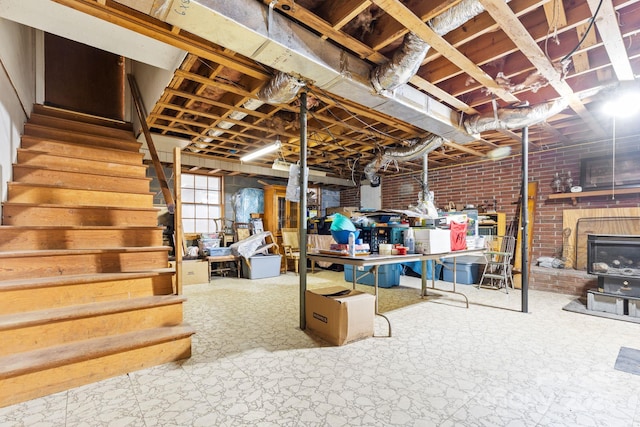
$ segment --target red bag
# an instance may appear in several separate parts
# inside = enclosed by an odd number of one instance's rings
[[[466,243],[467,223],[459,223],[451,220],[450,226],[451,251],[466,250]]]

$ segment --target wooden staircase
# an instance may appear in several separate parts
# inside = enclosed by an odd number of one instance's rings
[[[0,407],[6,406],[143,368],[190,357],[192,328],[183,322],[183,298],[174,294],[172,282],[174,271],[168,267],[168,247],[162,245],[162,228],[157,226],[157,216],[140,148],[129,125],[36,105],[25,129],[13,169],[13,181],[9,183],[0,233]]]

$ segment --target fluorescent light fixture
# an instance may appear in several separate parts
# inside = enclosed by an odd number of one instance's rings
[[[272,167],[273,170],[277,170],[284,171],[288,172],[289,171],[292,164],[282,160],[278,159],[276,159],[273,164]],[[307,168],[309,172],[309,175],[314,176],[321,176],[323,177],[327,175],[327,173],[323,171],[311,169]]]
[[[273,164],[272,167],[273,170],[287,171],[288,172],[290,170],[291,164],[285,161],[279,159],[275,159]]]
[[[277,150],[281,147],[281,143],[278,139],[272,144],[264,147],[256,151],[249,153],[239,159],[243,162],[246,162]]]

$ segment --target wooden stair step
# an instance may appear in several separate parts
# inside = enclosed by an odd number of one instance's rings
[[[121,299],[134,298],[157,295],[168,295],[173,294],[173,277],[175,273],[174,268],[164,268],[144,272],[126,273],[119,272],[115,273],[89,274],[35,278],[28,279],[0,280],[0,313],[9,314],[24,311],[41,310],[80,304],[86,304]]]
[[[7,200],[12,202],[20,203],[58,204],[70,206],[80,205],[87,206],[136,207],[151,207],[153,204],[153,193],[148,192],[144,193],[136,193],[96,190],[88,190],[77,188],[64,188],[47,185],[34,184],[14,182],[9,182],[8,187]]]
[[[42,114],[38,112],[32,112],[28,121],[30,123],[48,127],[101,136],[126,140],[135,140],[132,130],[127,129],[120,129],[116,127],[112,127],[65,118],[46,114]]]
[[[148,248],[135,248],[83,250],[33,251],[22,251],[0,252],[0,276],[7,280],[28,277],[40,277],[121,272],[138,272],[168,267],[168,251],[172,248],[166,247],[150,247]]]
[[[25,126],[22,141],[13,170],[14,181],[9,183],[2,211],[0,256],[0,407],[9,405],[140,369],[190,357],[192,329],[183,319],[183,297],[175,295],[175,270],[168,265],[169,246],[163,246],[163,227],[157,226],[160,208],[154,207],[140,142],[136,141],[130,124],[37,105]]]
[[[143,144],[133,139],[125,139],[115,138],[70,131],[43,126],[27,122],[24,127],[24,134],[63,141],[73,142],[97,147],[110,148],[139,152]]]
[[[141,308],[149,308],[175,304],[181,305],[186,299],[185,297],[173,295],[166,295],[162,296],[154,296],[93,303],[48,309],[44,310],[35,310],[27,312],[7,315],[0,315],[0,332],[15,329],[82,318],[103,316],[101,315],[137,310]]]
[[[162,232],[164,227],[153,226],[139,227],[127,227],[123,226],[111,227],[46,226],[0,226],[0,233],[3,238],[0,242],[0,251],[21,250],[79,249],[98,248],[135,247],[163,246]]]
[[[57,107],[47,106],[40,104],[33,104],[33,113],[72,120],[122,130],[133,133],[133,127],[131,123],[120,120],[106,118],[85,113],[77,112]]]
[[[69,171],[44,168],[37,166],[17,164],[13,166],[13,181],[15,182],[71,188],[82,188],[91,190],[112,191],[117,191],[124,188],[131,192],[141,193],[149,191],[151,178],[126,177],[112,176],[105,180],[105,175],[82,172]]]
[[[159,276],[167,274],[171,274],[175,273],[174,268],[170,267],[138,272],[118,272],[95,274],[83,274],[63,276],[51,276],[36,278],[22,278],[6,280],[4,279],[0,280],[0,292],[10,291],[35,289],[43,287],[56,287],[60,286],[89,284],[108,281],[116,281]]]
[[[164,327],[83,341],[24,353],[19,353],[0,358],[0,379],[4,385],[0,389],[0,407],[11,405],[16,403],[145,368],[191,357],[191,336],[195,331],[189,326],[184,324],[180,326]]]
[[[78,226],[143,226],[157,223],[157,217],[159,209],[154,207],[144,208],[118,207],[92,206],[71,206],[52,204],[17,203],[8,201],[3,204],[3,224],[7,225],[22,226],[45,225]]]
[[[5,259],[17,257],[27,258],[30,257],[35,257],[44,259],[46,257],[85,254],[97,254],[120,253],[133,253],[159,251],[162,252],[171,248],[164,246],[146,246],[144,247],[127,247],[105,248],[60,249],[44,250],[22,250],[0,251],[0,259]]]
[[[183,322],[182,305],[184,298],[173,295],[165,295],[110,301],[48,309],[0,316],[0,340],[4,343],[0,348],[0,357],[13,353],[20,353],[57,345],[100,337],[125,333],[164,326],[177,326]]]
[[[147,346],[151,344],[169,341],[185,337],[189,337],[195,333],[194,329],[186,324],[179,326],[164,327],[93,339],[63,345],[0,358],[0,379],[4,380],[34,371],[36,367],[40,369],[49,369],[66,364],[82,361],[132,349]]]
[[[101,174],[105,176],[114,176],[138,178],[142,178],[146,177],[147,166],[141,163],[139,164],[119,163],[108,161],[84,159],[76,158],[72,156],[64,156],[27,149],[18,148],[17,153],[17,164],[33,166],[84,173]]]
[[[144,153],[110,148],[94,147],[70,142],[60,141],[27,135],[21,136],[21,148],[41,152],[62,156],[78,158],[78,159],[97,160],[118,163],[139,165],[143,163]]]

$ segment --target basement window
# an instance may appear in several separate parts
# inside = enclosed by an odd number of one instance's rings
[[[222,177],[186,174],[182,174],[181,181],[182,219],[184,233],[215,233],[223,230],[224,224],[221,224],[220,218],[224,218],[222,183]]]

